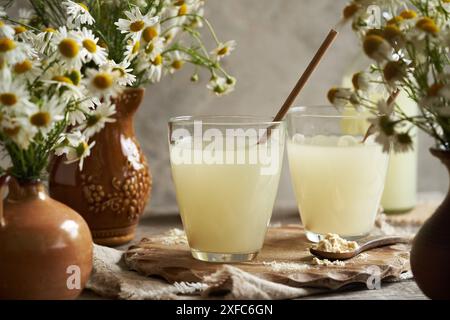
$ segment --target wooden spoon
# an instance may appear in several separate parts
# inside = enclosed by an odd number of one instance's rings
[[[352,251],[338,253],[336,252],[328,252],[310,248],[310,253],[318,257],[323,259],[334,260],[344,260],[352,258],[363,252],[374,248],[401,243],[407,244],[411,242],[411,238],[396,236],[373,236],[365,239],[364,243],[359,246],[356,250]]]

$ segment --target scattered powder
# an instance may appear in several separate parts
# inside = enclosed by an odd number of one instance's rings
[[[356,260],[364,261],[368,259],[369,255],[366,253],[362,253],[353,258]]]
[[[346,265],[347,264],[343,261],[339,260],[331,261],[327,259],[324,259],[322,260],[316,257],[314,257],[312,261],[313,261],[313,264],[321,266],[340,266],[342,267]]]
[[[309,268],[310,267],[306,264],[294,263],[286,262],[282,262],[273,261],[269,262],[263,262],[264,266],[268,266],[275,272],[282,272],[299,271],[303,271]]]
[[[354,251],[360,246],[354,241],[348,241],[340,237],[339,235],[335,234],[327,233],[324,238],[320,240],[314,248],[315,249],[326,252],[340,253]]]
[[[167,245],[184,244],[188,244],[187,238],[185,232],[182,230],[175,228],[170,230],[164,234],[161,239],[163,244]]]

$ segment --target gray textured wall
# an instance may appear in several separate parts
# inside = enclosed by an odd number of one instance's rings
[[[226,67],[238,78],[238,84],[235,92],[226,97],[216,98],[205,89],[206,79],[197,84],[189,83],[190,71],[187,67],[173,77],[166,77],[161,83],[148,87],[145,101],[138,113],[136,120],[136,129],[142,145],[149,159],[154,177],[154,188],[150,208],[155,210],[163,207],[176,205],[168,158],[168,149],[166,141],[167,119],[172,116],[181,115],[222,114],[254,114],[268,116],[276,112],[328,31],[338,20],[346,0],[207,0],[206,16],[213,22],[220,37],[225,40],[234,39],[238,42],[238,47],[234,54],[226,60]],[[319,104],[326,103],[325,95],[330,86],[340,84],[342,75],[354,57],[357,50],[353,33],[347,28],[341,34],[297,101],[298,104]],[[419,191],[445,191],[447,186],[447,174],[439,162],[430,156],[427,149],[432,143],[428,137],[420,136]],[[278,197],[278,204],[294,205],[294,198],[288,174],[288,168],[285,164]]]

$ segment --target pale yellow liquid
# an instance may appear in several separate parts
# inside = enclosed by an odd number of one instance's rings
[[[369,233],[373,227],[383,189],[388,159],[388,155],[383,153],[381,146],[374,143],[370,145],[356,144],[349,146],[338,146],[336,137],[324,137],[324,142],[318,145],[288,142],[288,155],[290,170],[301,218],[306,230],[319,234],[334,233],[346,237],[356,237]]]
[[[272,212],[278,186],[282,161],[281,156],[283,150],[281,146],[280,154],[276,154],[278,158],[278,166],[272,175],[261,175],[261,164],[176,164],[172,163],[172,174],[175,185],[178,204],[190,247],[195,250],[210,253],[255,253],[261,249]],[[170,152],[179,152],[175,145]]]

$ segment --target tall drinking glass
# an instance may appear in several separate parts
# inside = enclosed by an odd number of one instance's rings
[[[177,200],[183,224],[193,257],[200,260],[214,262],[234,262],[251,260],[262,248],[277,192],[282,162],[285,137],[284,123],[253,117],[235,117],[221,116],[191,117],[173,117],[169,123],[169,140],[172,175],[176,191]]]
[[[310,241],[317,242],[324,234],[334,233],[348,239],[357,238],[367,235],[373,227],[383,191],[388,160],[388,154],[382,152],[382,147],[376,143],[372,136],[363,142],[363,133],[368,126],[367,116],[359,115],[355,113],[347,113],[330,106],[315,106],[313,107],[297,107],[292,109],[287,116],[288,139],[287,144],[290,173],[302,221],[306,231],[307,237]]]

